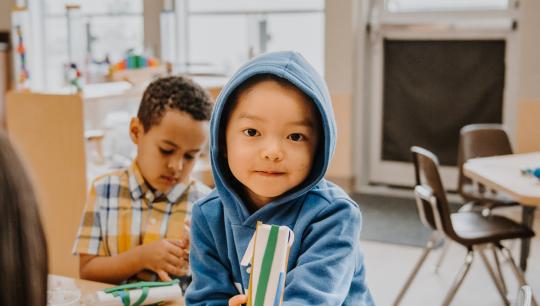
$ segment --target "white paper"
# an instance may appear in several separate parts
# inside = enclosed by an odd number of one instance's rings
[[[177,285],[170,285],[172,286],[157,287],[149,288],[148,295],[142,305],[147,305],[156,303],[162,301],[177,301],[182,299],[182,295],[181,288]],[[115,297],[110,293],[106,293],[103,291],[98,291],[96,295],[97,301],[96,300],[97,305],[106,306],[123,306],[123,304],[120,296]],[[129,291],[130,298],[131,304],[138,300],[142,293],[142,289],[133,289]]]

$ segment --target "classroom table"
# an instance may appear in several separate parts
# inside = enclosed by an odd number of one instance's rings
[[[50,278],[64,282],[68,282],[72,281],[75,285],[81,292],[81,296],[86,296],[84,295],[95,293],[96,291],[115,286],[115,285],[84,280],[80,279],[76,279],[63,276],[55,275],[50,275]],[[169,302],[159,305],[168,306],[185,306],[184,301],[179,301],[175,302]],[[85,305],[82,302],[81,305]]]
[[[532,228],[534,219],[534,214],[536,207],[540,206],[540,181],[536,178],[530,175],[526,175],[522,174],[522,169],[528,169],[540,167],[540,152],[517,154],[478,158],[468,160],[464,165],[464,174],[475,182],[479,183],[490,189],[497,191],[502,192],[517,202],[521,203],[523,207],[522,220],[523,224]],[[530,239],[523,239],[521,246],[520,266],[525,272],[527,265],[527,259],[529,254],[530,244]]]

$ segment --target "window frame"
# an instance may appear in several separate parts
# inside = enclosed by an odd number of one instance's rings
[[[366,184],[379,184],[393,186],[414,186],[413,177],[409,175],[413,170],[412,163],[382,160],[383,125],[383,99],[384,39],[423,40],[501,39],[506,41],[505,62],[506,60],[505,85],[503,97],[503,124],[507,127],[510,139],[515,139],[517,115],[519,52],[519,7],[516,0],[510,0],[512,5],[506,10],[465,12],[459,11],[399,13],[385,12],[381,7],[385,0],[377,0],[371,9],[367,19],[367,32],[365,36],[365,54],[364,67],[357,66],[358,74],[367,73],[363,85],[370,93],[366,96],[357,98],[358,102],[365,99],[367,106],[355,105],[355,115],[359,118],[364,118],[369,121],[362,126],[367,132],[357,135],[355,149],[357,157],[362,153],[369,155],[355,165],[355,176],[360,179],[356,181],[355,190],[361,191],[366,189]],[[441,176],[447,189],[456,190],[458,172],[456,167],[441,166]]]

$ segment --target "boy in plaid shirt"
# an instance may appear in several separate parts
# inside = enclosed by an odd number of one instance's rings
[[[73,251],[80,259],[80,278],[109,283],[119,283],[129,280],[148,280],[159,279],[167,282],[174,276],[185,276],[189,270],[189,224],[192,203],[210,192],[209,188],[189,177],[194,165],[205,145],[208,137],[208,123],[212,108],[211,99],[205,90],[191,80],[181,77],[167,77],[152,82],[145,91],[136,118],[132,119],[129,129],[132,140],[137,146],[137,155],[131,166],[96,178],[91,187]]]

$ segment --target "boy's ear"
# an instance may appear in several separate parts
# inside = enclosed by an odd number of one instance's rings
[[[141,136],[142,136],[144,132],[144,128],[142,124],[138,118],[137,117],[133,117],[130,122],[129,133],[133,143],[137,145]]]

